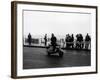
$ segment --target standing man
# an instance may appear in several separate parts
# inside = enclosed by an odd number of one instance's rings
[[[30,32],[28,35],[28,42],[30,46],[31,44],[31,42],[32,38]]]
[[[71,45],[73,49],[74,47],[74,35],[72,33],[71,38]]]
[[[91,41],[90,35],[89,37],[88,32],[85,38],[85,49],[88,49]]]
[[[46,33],[44,38],[45,44],[46,47],[47,45],[47,35]]]

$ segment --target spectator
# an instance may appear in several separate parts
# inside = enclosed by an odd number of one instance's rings
[[[85,38],[85,49],[88,49],[90,44],[91,39],[89,35],[88,36],[88,32]]]
[[[70,41],[71,43],[71,36],[68,34],[67,33],[65,40],[66,44],[66,48],[70,48],[71,44]]]
[[[45,44],[46,47],[47,45],[47,35],[46,33],[44,38]]]
[[[71,45],[73,49],[74,47],[74,37],[72,33],[71,38]]]
[[[32,39],[30,32],[28,35],[28,41],[29,45],[31,45]]]

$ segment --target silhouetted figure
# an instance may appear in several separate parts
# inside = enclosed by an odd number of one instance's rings
[[[28,41],[29,45],[31,45],[32,39],[30,32],[28,35]]]
[[[84,47],[83,41],[83,37],[82,34],[77,34],[76,37],[77,38],[76,43],[76,48],[81,49]]]
[[[56,44],[57,40],[55,36],[53,35],[55,34],[52,34],[51,39],[51,44],[53,47],[53,51],[55,51],[57,44],[57,42]]]
[[[88,49],[90,44],[91,39],[89,35],[88,36],[88,32],[85,38],[85,49]]]
[[[74,37],[72,33],[71,38],[71,45],[73,49],[74,47]]]
[[[46,47],[47,45],[47,35],[46,33],[44,38],[45,44]]]
[[[67,33],[65,40],[66,44],[66,48],[71,48],[71,36],[68,34]]]
[[[84,35],[80,34],[80,48],[83,49],[84,45],[83,40],[83,36]]]

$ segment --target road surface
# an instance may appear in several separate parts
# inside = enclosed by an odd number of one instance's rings
[[[24,47],[23,50],[24,51],[23,54],[23,69],[29,69],[44,68],[49,68],[64,67],[71,67],[86,66],[90,66],[91,64],[91,53],[90,51],[82,50],[63,50],[64,52],[64,56],[62,58],[57,56],[58,55],[48,56],[47,55],[46,48],[42,48],[28,47]]]

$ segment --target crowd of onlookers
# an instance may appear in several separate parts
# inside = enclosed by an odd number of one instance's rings
[[[71,48],[84,49],[82,48],[86,49],[90,49],[89,48],[91,45],[91,39],[89,35],[87,34],[85,37],[85,39],[83,39],[83,35],[81,34],[77,34],[76,37],[76,41],[74,38],[73,34],[71,35],[67,34],[65,40],[66,44],[66,48]]]
[[[63,44],[65,44],[64,48],[69,49],[74,49],[72,48],[77,49],[90,49],[91,47],[91,38],[89,34],[87,33],[85,37],[83,39],[83,35],[81,34],[74,35],[74,34],[69,35],[71,34],[66,34],[66,35],[65,39],[62,39]],[[57,38],[53,33],[51,36],[51,38],[49,38],[50,42],[51,45],[55,47],[57,44],[58,39]],[[32,37],[30,33],[29,32],[27,39],[30,46],[32,42]],[[48,38],[47,34],[45,34],[44,39],[44,46],[47,46]]]

